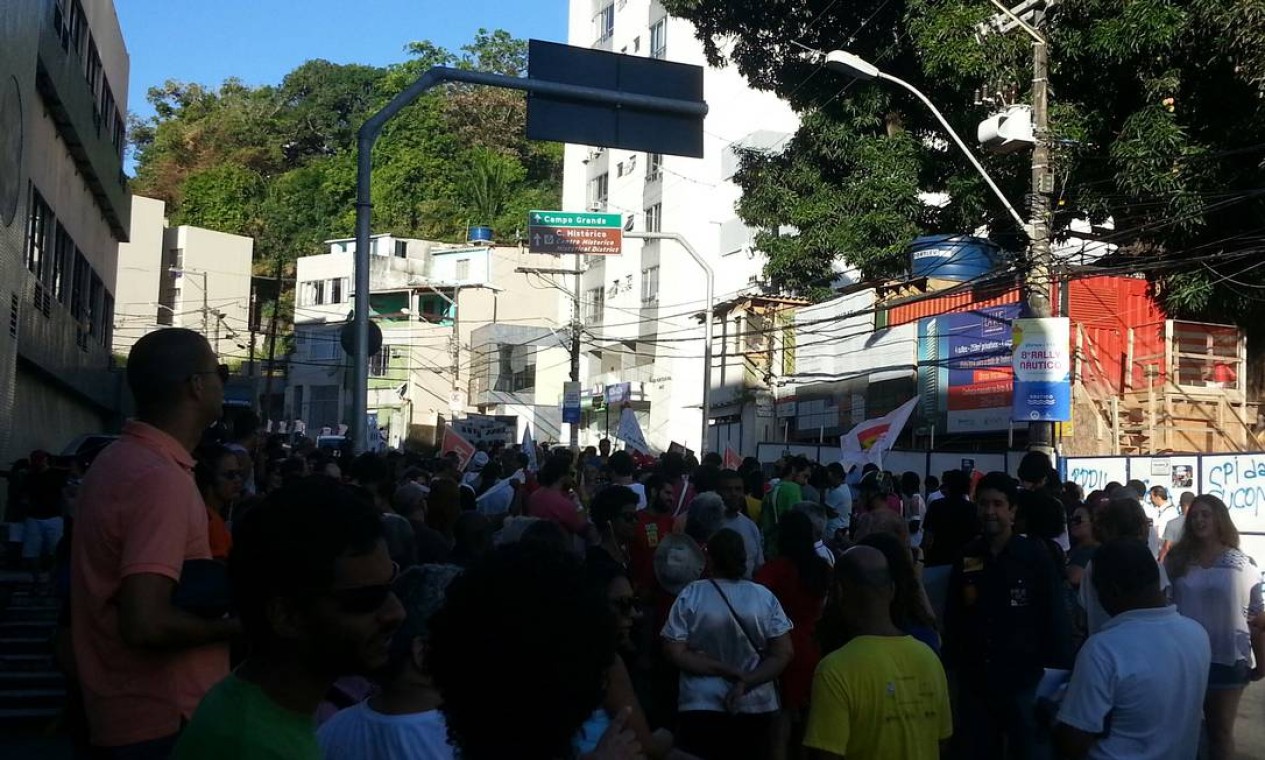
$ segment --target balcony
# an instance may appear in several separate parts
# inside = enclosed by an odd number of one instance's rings
[[[61,38],[52,25],[53,3],[47,2],[46,17],[40,25],[38,52],[37,87],[60,134],[115,236],[122,241],[128,240],[131,214],[131,197],[127,189],[120,156],[110,139],[111,125],[97,112],[95,98],[85,78],[78,55],[63,48]]]

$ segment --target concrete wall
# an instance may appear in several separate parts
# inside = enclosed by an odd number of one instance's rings
[[[117,185],[118,177],[87,177],[75,157],[36,82],[42,40],[49,38],[52,0],[21,0],[0,3],[0,134],[8,151],[0,154],[0,296],[7,329],[0,331],[0,462],[6,464],[36,448],[59,450],[76,435],[115,425],[120,390],[119,375],[110,371],[109,329],[80,337],[81,325],[71,316],[69,290],[60,300],[50,278],[37,288],[36,277],[24,266],[25,231],[31,208],[30,187],[36,188],[100,282],[99,313],[104,313],[115,290],[119,239],[89,187],[89,181]],[[128,57],[111,0],[83,0],[83,6],[106,73],[122,112],[126,112]],[[48,257],[55,256],[55,224],[48,237]],[[73,279],[73,248],[66,275]],[[44,64],[55,69],[64,61],[49,61]],[[48,52],[67,55],[55,45]]]
[[[162,259],[165,225],[165,202],[155,199],[133,196],[130,242],[120,244],[117,272],[114,351],[115,355],[125,355],[139,338],[156,327],[160,289],[162,278]]]
[[[681,233],[716,271],[715,291],[718,299],[751,289],[763,270],[763,258],[740,246],[735,249],[735,206],[741,191],[732,181],[732,146],[754,134],[793,133],[799,122],[789,107],[770,94],[752,91],[735,69],[706,69],[704,76],[704,93],[710,109],[705,121],[704,158],[665,156],[659,178],[647,178],[647,155],[624,150],[593,151],[589,146],[566,145],[563,196],[564,210],[585,210],[589,202],[589,181],[606,172],[610,189],[606,211],[633,216],[635,230],[646,231],[648,209],[660,205],[660,231]],[[603,355],[585,375],[585,387],[628,380],[647,381],[646,393],[651,406],[645,433],[650,444],[664,449],[674,440],[698,449],[701,423],[702,371],[702,327],[692,316],[704,308],[704,277],[695,263],[673,243],[626,240],[623,255],[590,259],[582,288],[586,296],[601,286],[605,297],[604,320],[588,328],[607,340],[594,342]],[[617,2],[613,38],[597,47],[628,54],[649,55],[651,25],[664,16],[661,6],[649,0]],[[669,17],[665,59],[700,66],[706,61],[691,24]],[[599,0],[571,0],[568,41],[587,47],[596,41],[592,16],[606,3]],[[656,301],[642,302],[642,274],[653,266],[659,266],[659,292]],[[614,342],[640,339],[635,349]]]
[[[254,241],[250,238],[189,226],[167,229],[164,244],[167,252],[182,251],[184,275],[175,279],[180,292],[173,305],[175,324],[202,332],[204,321],[202,311],[204,306],[211,311],[204,323],[210,326],[205,333],[222,359],[243,361],[248,358],[248,351],[237,346],[248,342],[251,278]]]

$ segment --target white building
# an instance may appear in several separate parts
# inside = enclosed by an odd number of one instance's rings
[[[116,295],[114,351],[125,355],[134,343],[147,333],[165,326],[185,327],[203,333],[221,358],[231,364],[246,363],[250,310],[253,239],[191,226],[168,227],[163,201],[135,195],[132,202],[132,241],[120,245]]]
[[[633,217],[634,230],[681,233],[713,267],[717,302],[759,290],[764,259],[752,249],[753,234],[734,212],[741,191],[731,180],[739,164],[736,148],[772,149],[793,135],[799,122],[790,107],[771,94],[752,91],[735,68],[705,69],[704,95],[710,109],[705,121],[704,158],[697,159],[568,145],[565,151],[563,202],[564,210],[603,210]],[[701,314],[705,304],[705,280],[696,264],[675,243],[629,240],[621,256],[589,258],[582,288],[587,373],[583,377],[586,398],[599,393],[604,385],[631,381],[633,402],[649,444],[665,450],[673,440],[697,450],[700,442],[703,363]],[[689,22],[668,16],[654,0],[570,0],[569,37],[570,44],[705,66],[702,46]],[[604,434],[605,414],[589,415],[582,441],[591,443]]]
[[[383,333],[383,349],[370,359],[368,408],[387,435],[388,446],[436,444],[441,422],[474,410],[519,415],[519,426],[556,428],[564,377],[545,365],[531,375],[531,398],[511,398],[514,409],[491,408],[502,402],[483,393],[489,370],[482,366],[482,357],[502,345],[512,350],[512,341],[484,331],[476,342],[475,331],[498,322],[536,328],[521,339],[541,344],[540,333],[552,334],[559,326],[557,302],[549,288],[516,269],[558,266],[554,257],[529,254],[519,247],[474,245],[463,247],[377,234],[371,238],[370,317]],[[295,347],[290,360],[284,419],[302,421],[309,435],[348,424],[352,383],[349,359],[340,342],[340,335],[353,313],[355,240],[328,240],[329,253],[299,258],[296,267]],[[524,344],[517,353],[521,358],[538,353]],[[559,362],[549,353],[551,365]]]

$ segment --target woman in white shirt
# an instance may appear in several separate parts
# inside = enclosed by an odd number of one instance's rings
[[[1204,708],[1211,760],[1227,760],[1234,756],[1233,730],[1240,698],[1248,682],[1265,676],[1265,635],[1260,628],[1263,609],[1260,574],[1252,559],[1239,550],[1240,540],[1225,503],[1213,496],[1201,495],[1195,499],[1188,512],[1182,537],[1167,555],[1165,566],[1173,584],[1173,596],[1179,613],[1200,623],[1207,631],[1211,644],[1212,662]]]
[[[662,632],[667,658],[680,669],[677,747],[704,760],[771,756],[775,722],[780,706],[774,682],[791,661],[793,650],[788,634],[793,626],[773,593],[763,586],[743,579],[746,572],[745,546],[739,533],[724,528],[710,537],[707,546],[712,578],[695,581],[683,589],[673,605]]]

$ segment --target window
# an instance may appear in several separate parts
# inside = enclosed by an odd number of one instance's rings
[[[300,283],[300,306],[316,306],[325,304],[326,280],[316,280]]]
[[[183,269],[184,265],[183,256],[183,249],[177,248],[173,250],[174,263],[172,264],[172,268],[177,269]]]
[[[598,12],[594,19],[596,42],[600,43],[609,40],[613,35],[614,27],[615,7],[613,3],[605,6]]]
[[[74,260],[74,244],[64,227],[60,223],[56,225],[55,239],[53,253],[53,265],[52,280],[50,284],[55,297],[59,302],[65,304],[68,296],[70,273]]]
[[[113,333],[114,311],[115,307],[114,298],[107,290],[104,295],[103,307],[102,312],[103,326],[101,334],[101,344],[108,349],[112,349],[113,345]]]
[[[535,375],[535,348],[529,345],[499,344],[498,349],[498,361],[497,372],[493,390],[500,392],[513,393],[533,390]]]
[[[633,53],[638,53],[640,50],[640,36],[636,36],[633,40],[632,46],[633,50]]]
[[[51,209],[32,183],[29,188],[29,214],[27,228],[25,258],[26,267],[40,280],[44,280],[48,257],[50,256],[48,239],[54,223]]]
[[[74,264],[71,295],[71,312],[73,317],[82,324],[88,292],[89,282],[89,266],[84,254],[76,248],[74,258]]]
[[[99,276],[94,272],[91,276],[87,302],[87,309],[84,320],[89,335],[100,337],[102,333],[102,326],[103,306],[102,302],[103,292],[103,283]]]
[[[659,286],[659,266],[654,266],[642,270],[641,301],[644,305],[658,302]]]
[[[335,278],[328,281],[329,285],[329,304],[338,304],[345,303],[348,299],[348,290],[349,278]]]
[[[650,49],[649,54],[652,59],[662,59],[666,57],[667,17],[665,16],[653,24],[650,29]]]
[[[659,153],[649,153],[647,156],[646,181],[656,181],[661,179],[663,168],[663,154]]]
[[[587,322],[596,324],[603,321],[604,313],[605,290],[603,286],[587,290],[586,299],[586,309],[585,318]]]
[[[470,261],[469,259],[460,259],[455,264],[455,279],[458,281],[464,281],[469,279]]]
[[[588,206],[591,211],[605,211],[607,207],[609,186],[609,177],[608,173],[604,172],[589,181],[589,201]]]
[[[308,332],[307,341],[310,357],[314,360],[330,360],[338,358],[341,347],[338,332],[330,330]]]
[[[383,346],[379,352],[369,357],[369,374],[373,377],[385,377],[389,372],[392,355],[392,348],[388,346]]]
[[[407,258],[407,242],[400,240],[396,240],[394,243],[394,256],[398,258]]]
[[[645,231],[650,232],[661,232],[662,226],[662,203],[656,203],[645,209]]]

